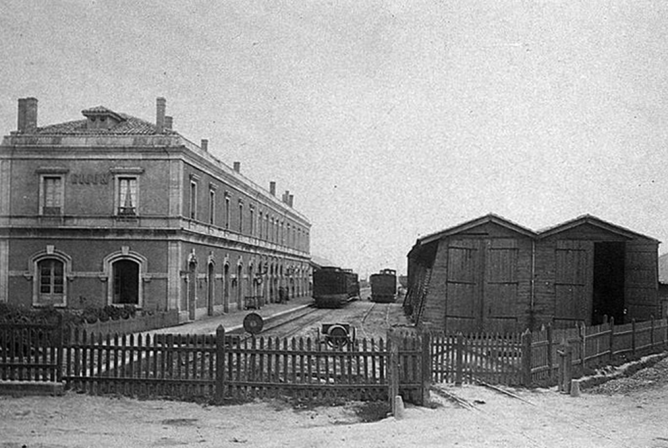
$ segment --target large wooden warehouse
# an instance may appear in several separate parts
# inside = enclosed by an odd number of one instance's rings
[[[536,328],[548,323],[562,327],[581,322],[590,325],[602,322],[606,316],[613,317],[617,323],[649,319],[659,312],[658,293],[658,240],[640,234],[589,215],[583,216],[539,232],[520,226],[493,213],[418,239],[408,255],[409,288],[404,304],[415,322],[450,332],[498,331],[505,332]]]

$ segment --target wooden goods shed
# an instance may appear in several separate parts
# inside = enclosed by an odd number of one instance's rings
[[[617,323],[649,319],[659,312],[658,289],[658,241],[592,216],[586,215],[539,232],[528,229],[494,214],[490,214],[418,239],[408,255],[408,292],[404,304],[416,323],[430,325],[438,330],[471,332],[482,331],[505,332],[532,329],[551,322],[556,326],[572,326],[579,321],[588,325],[600,323],[607,317],[614,317]]]

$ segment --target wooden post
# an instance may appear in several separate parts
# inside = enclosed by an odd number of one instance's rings
[[[614,356],[614,339],[615,335],[614,324],[614,317],[611,317],[609,323],[609,329],[610,333],[609,342],[609,350],[610,354],[609,357],[610,357],[609,361],[611,364]]]
[[[65,331],[63,331],[62,314],[58,313],[57,316],[57,325],[55,333],[56,351],[56,374],[54,378],[56,382],[62,382],[63,360],[63,354],[64,352],[63,347],[64,343]]]
[[[581,372],[583,376],[585,374],[586,362],[586,328],[584,322],[580,322],[578,330],[580,342],[580,348],[581,368]]]
[[[553,336],[554,338],[553,332],[552,323],[550,322],[547,327],[547,343],[548,341],[547,350],[548,350],[547,355],[547,360],[549,368],[549,380],[553,381],[555,377],[554,363],[553,344],[554,346]]]
[[[528,329],[521,335],[522,345],[522,366],[523,386],[530,387],[532,383],[532,377],[531,373],[532,363],[532,334]]]
[[[636,353],[636,323],[635,319],[632,319],[632,353],[635,357]]]
[[[397,338],[391,339],[388,333],[388,344],[390,349],[389,368],[390,366],[389,377],[389,387],[388,394],[393,416],[397,416],[397,405],[396,398],[399,394],[399,344]]]
[[[457,339],[455,349],[456,353],[455,354],[456,358],[455,367],[455,386],[462,386],[463,368],[463,358],[464,340],[463,335],[460,331],[457,335]]]
[[[559,361],[559,371],[558,376],[559,380],[558,385],[558,390],[563,393],[570,393],[570,389],[572,377],[572,347],[564,340],[563,340],[557,352],[560,358]]]
[[[431,332],[427,329],[421,333],[421,383],[422,385],[419,399],[420,401],[419,405],[424,406],[429,402],[429,394],[432,378],[432,369],[431,346]]]
[[[652,313],[650,323],[651,323],[650,332],[650,349],[653,350],[654,348],[654,333],[655,323],[654,316]]]
[[[225,363],[225,331],[222,325],[219,325],[216,331],[216,359],[215,392],[215,401],[218,403],[222,403],[224,396],[224,385]]]

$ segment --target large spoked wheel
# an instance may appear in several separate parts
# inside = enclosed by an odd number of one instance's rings
[[[340,349],[346,346],[349,341],[349,337],[348,333],[345,328],[339,325],[333,325],[329,330],[327,334],[326,341],[329,346],[336,349]]]

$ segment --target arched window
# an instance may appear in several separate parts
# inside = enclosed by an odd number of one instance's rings
[[[61,260],[54,258],[45,258],[37,261],[38,289],[37,305],[65,305],[65,285],[64,264]]]
[[[72,280],[71,263],[71,257],[65,253],[56,249],[53,245],[48,245],[45,250],[39,252],[32,255],[29,259],[27,276],[25,277],[32,281],[32,304],[37,307],[42,306],[50,306],[63,307],[67,306],[68,290],[68,280]]]

